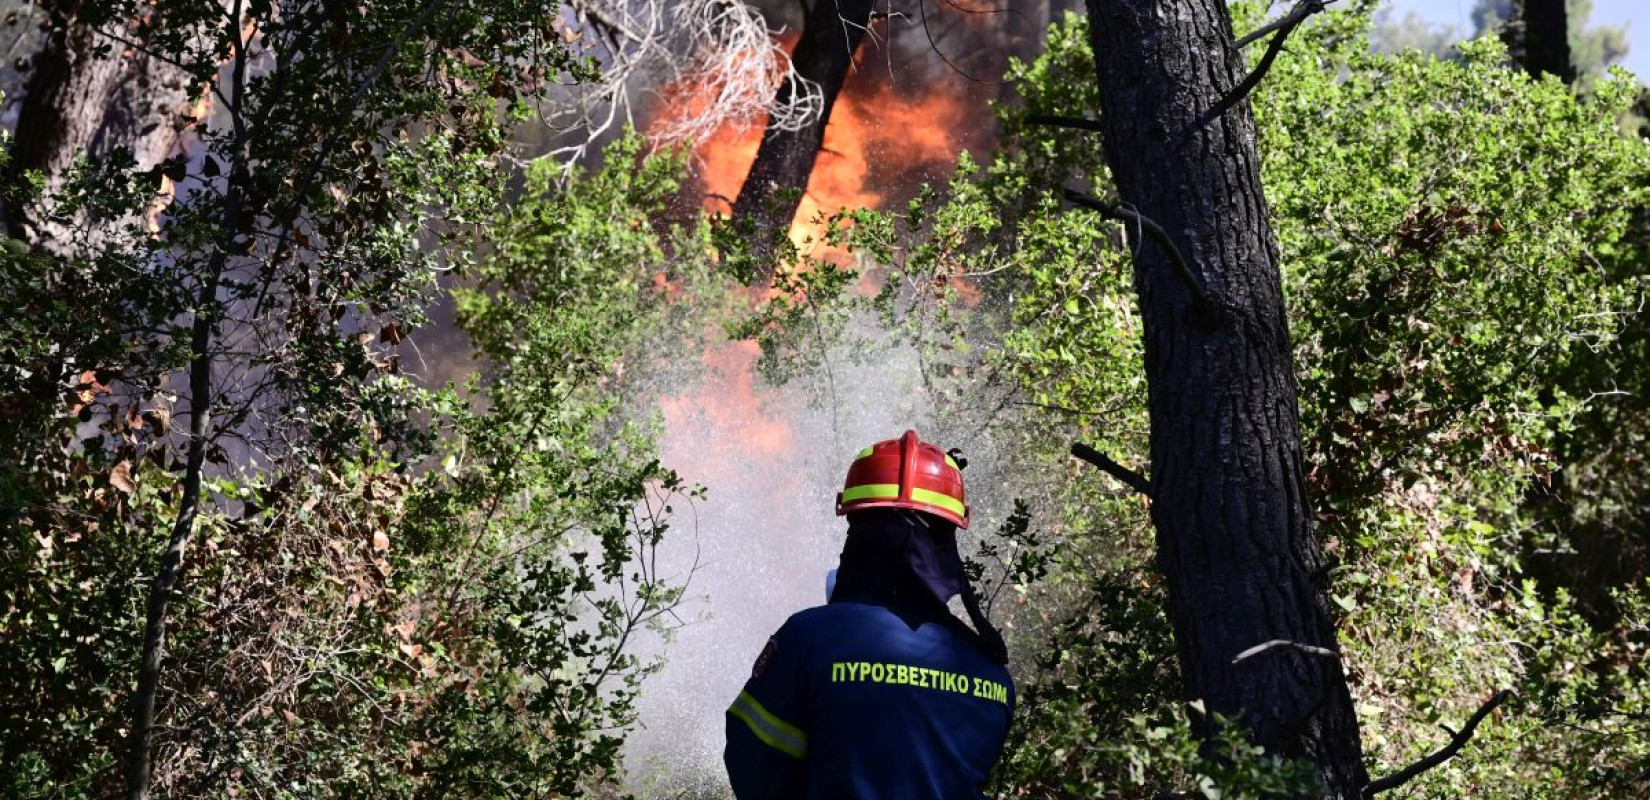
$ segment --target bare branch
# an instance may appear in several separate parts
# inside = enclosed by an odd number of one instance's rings
[[[1450,743],[1431,754],[1389,776],[1372,781],[1364,787],[1362,794],[1366,800],[1378,793],[1398,787],[1427,771],[1440,765],[1452,757],[1471,739],[1478,724],[1491,712],[1513,694],[1512,690],[1504,689],[1497,692],[1476,711],[1459,733],[1455,733]]]
[[[1271,66],[1290,33],[1310,16],[1323,10],[1328,3],[1335,0],[1300,0],[1285,16],[1238,41],[1235,45],[1240,48],[1262,35],[1277,30],[1276,34],[1270,41],[1266,51],[1257,65],[1238,85],[1211,108],[1196,119],[1177,137],[1174,146],[1178,147],[1198,131],[1240,102],[1257,86]]]
[[[1081,130],[1098,132],[1102,130],[1102,123],[1098,120],[1076,117],[1057,115],[1034,114],[1027,116],[1026,121],[1030,125],[1063,127]]]
[[[572,0],[566,4],[567,37],[600,49],[601,75],[596,81],[568,85],[541,110],[541,119],[562,144],[549,155],[570,169],[602,135],[620,124],[630,123],[653,94],[666,110],[652,119],[647,134],[656,144],[679,144],[705,138],[726,122],[767,120],[768,127],[794,131],[807,125],[824,110],[821,88],[797,73],[786,50],[770,32],[760,12],[739,0]],[[779,87],[789,84],[792,91],[780,93]]]
[[[1275,639],[1246,649],[1238,654],[1230,663],[1235,664],[1266,651],[1278,647],[1285,647],[1309,655],[1340,659],[1340,654],[1331,649],[1303,644],[1289,640]]]
[[[1150,498],[1152,493],[1149,481],[1146,477],[1118,463],[1099,451],[1083,443],[1072,443],[1070,450],[1071,455],[1095,466],[1146,497]]]
[[[1295,19],[1295,15],[1300,12],[1300,7],[1306,3],[1300,3],[1288,13],[1238,39],[1234,45],[1238,50],[1286,26],[1292,26],[1299,23],[1301,19]],[[1335,0],[1324,0],[1319,6],[1325,5]],[[1313,11],[1306,14],[1317,13]]]
[[[1067,201],[1090,209],[1110,218],[1134,224],[1162,247],[1168,256],[1171,265],[1193,296],[1193,306],[1198,314],[1212,321],[1218,321],[1220,313],[1186,259],[1165,230],[1156,222],[1134,210],[1068,188],[1063,191]]]
[[[934,37],[926,11],[926,0],[918,0],[919,10],[922,28],[929,44],[934,53],[953,71],[964,78],[975,83],[990,85],[1006,83],[1006,80],[987,80],[979,78],[964,70],[954,62],[944,52],[940,50]]]

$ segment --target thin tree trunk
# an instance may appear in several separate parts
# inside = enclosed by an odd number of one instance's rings
[[[242,0],[232,0],[226,14],[233,43],[229,79],[229,112],[235,135],[229,154],[228,176],[217,246],[209,258],[196,293],[191,329],[189,380],[189,436],[178,512],[148,599],[145,634],[141,651],[137,689],[133,697],[133,727],[127,755],[127,795],[130,800],[149,800],[153,762],[153,738],[169,610],[182,574],[183,560],[198,520],[208,444],[215,435],[210,419],[216,338],[223,306],[218,294],[236,238],[243,233],[243,210],[245,187],[248,181],[247,148],[250,135],[243,112],[248,61],[245,44],[241,41]]]
[[[216,256],[211,271],[197,296],[199,310],[192,323],[190,381],[190,422],[185,471],[181,485],[182,498],[168,544],[148,597],[145,635],[142,647],[137,688],[133,698],[133,727],[127,758],[128,795],[131,800],[145,800],[149,795],[152,764],[152,742],[161,669],[165,654],[165,641],[168,610],[181,576],[183,558],[195,528],[204,474],[206,446],[211,432],[209,421],[213,367],[211,349],[216,323],[209,309],[215,308],[218,283],[223,267],[223,256]],[[238,205],[232,191],[227,218],[237,224]]]
[[[1520,13],[1523,41],[1522,64],[1529,74],[1536,77],[1546,74],[1553,74],[1566,84],[1572,84],[1577,77],[1569,45],[1566,0],[1522,0]]]
[[[799,130],[766,129],[756,156],[733,207],[733,219],[753,225],[757,252],[770,257],[772,238],[789,228],[816,160],[835,101],[853,63],[853,55],[866,32],[874,4],[873,0],[816,0],[805,18],[802,35],[791,56],[798,75],[819,85],[824,103],[820,115]],[[774,107],[786,106],[794,87],[790,81],[782,84]],[[763,257],[764,268],[771,268],[771,258]]]
[[[1218,321],[1195,312],[1189,287],[1174,271],[1162,248],[1145,242],[1136,263],[1149,393],[1152,506],[1159,565],[1167,580],[1185,696],[1205,702],[1207,710],[1239,718],[1269,753],[1314,761],[1332,797],[1353,800],[1367,781],[1352,703],[1339,658],[1295,647],[1271,647],[1235,663],[1240,652],[1275,639],[1336,652],[1335,633],[1321,581],[1322,561],[1305,488],[1296,386],[1275,245],[1260,182],[1255,127],[1246,101],[1183,139],[1188,124],[1216,104],[1244,75],[1244,60],[1234,46],[1225,0],[1088,0],[1091,37],[1102,104],[1102,136],[1122,204],[1164,227],[1221,311]]]
[[[139,169],[150,168],[170,155],[177,143],[191,97],[189,78],[183,70],[102,34],[80,18],[85,0],[54,0],[45,8],[51,31],[31,64],[30,75],[24,91],[12,153],[13,181],[31,169],[45,174],[47,195],[61,187],[73,162],[82,156],[96,162],[121,147],[131,152]],[[68,226],[14,205],[5,209],[6,232],[50,254],[68,255]],[[116,31],[123,39],[142,41],[142,26],[135,23],[130,29]],[[97,53],[99,45],[110,48],[106,54]]]

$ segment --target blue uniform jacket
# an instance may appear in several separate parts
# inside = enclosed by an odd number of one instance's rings
[[[954,800],[983,797],[982,790],[1006,738],[1015,695],[1008,671],[985,656],[972,632],[947,613],[943,619],[911,620],[881,605],[839,601],[794,614],[773,636],[753,667],[751,678],[727,712],[727,741],[724,758],[735,795],[741,800],[777,798],[824,800]]]

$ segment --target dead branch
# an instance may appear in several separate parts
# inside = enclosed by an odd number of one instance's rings
[[[1288,36],[1310,16],[1323,10],[1332,0],[1301,0],[1283,17],[1234,43],[1239,48],[1272,31],[1277,31],[1257,65],[1238,85],[1211,108],[1196,119],[1176,138],[1175,147],[1179,146],[1209,123],[1218,118],[1246,97],[1260,82],[1270,68]]]
[[[922,27],[930,47],[937,56],[954,72],[973,83],[991,85],[1002,84],[1007,80],[987,80],[979,78],[964,70],[939,48],[933,33],[926,11],[926,0],[918,0],[919,11]]]
[[[1478,724],[1491,712],[1514,693],[1508,688],[1497,692],[1474,713],[1459,733],[1453,733],[1453,738],[1447,745],[1391,775],[1372,781],[1364,787],[1362,794],[1366,800],[1378,793],[1398,787],[1427,771],[1440,765],[1452,757],[1471,739]]]
[[[541,108],[541,118],[551,134],[563,142],[549,154],[570,170],[604,134],[624,125],[634,125],[645,104],[654,97],[667,101],[666,112],[655,116],[646,134],[657,144],[679,144],[703,139],[726,122],[765,120],[768,127],[794,131],[809,124],[822,113],[823,100],[819,87],[798,74],[782,44],[770,32],[761,12],[738,0],[573,0],[568,3],[568,36],[575,51],[589,50],[602,66],[599,80],[561,86],[556,101]],[[792,91],[779,93],[781,85],[789,85]]]
[[[1238,654],[1230,663],[1235,664],[1266,651],[1278,647],[1285,647],[1309,655],[1340,659],[1340,654],[1331,649],[1303,644],[1289,640],[1275,639],[1246,649]]]
[[[1292,26],[1299,23],[1304,17],[1295,20],[1295,14],[1300,11],[1300,6],[1305,3],[1296,6],[1288,13],[1238,39],[1235,43],[1236,48],[1241,49],[1257,40],[1266,36],[1286,26]],[[1335,0],[1324,0],[1320,5],[1325,5]],[[1317,13],[1313,11],[1305,14]]]
[[[1057,115],[1033,114],[1026,117],[1027,124],[1041,126],[1052,126],[1097,132],[1102,130],[1102,123],[1098,120],[1076,117]]]
[[[1192,294],[1194,311],[1207,320],[1217,321],[1220,315],[1218,309],[1212,301],[1202,283],[1191,269],[1190,265],[1167,232],[1158,223],[1134,210],[1068,188],[1063,191],[1067,201],[1095,211],[1109,218],[1133,224],[1159,244],[1167,254],[1171,265]]]
[[[1150,498],[1152,493],[1149,481],[1146,477],[1118,463],[1099,451],[1083,443],[1072,443],[1070,450],[1070,454],[1100,469],[1144,496]]]

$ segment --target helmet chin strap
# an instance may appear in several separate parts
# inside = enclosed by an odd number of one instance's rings
[[[979,634],[988,656],[998,664],[1006,665],[1008,660],[1006,644],[1001,634],[991,622],[981,607],[979,599],[971,583],[965,579],[963,583],[962,599],[964,607],[975,630]]]

